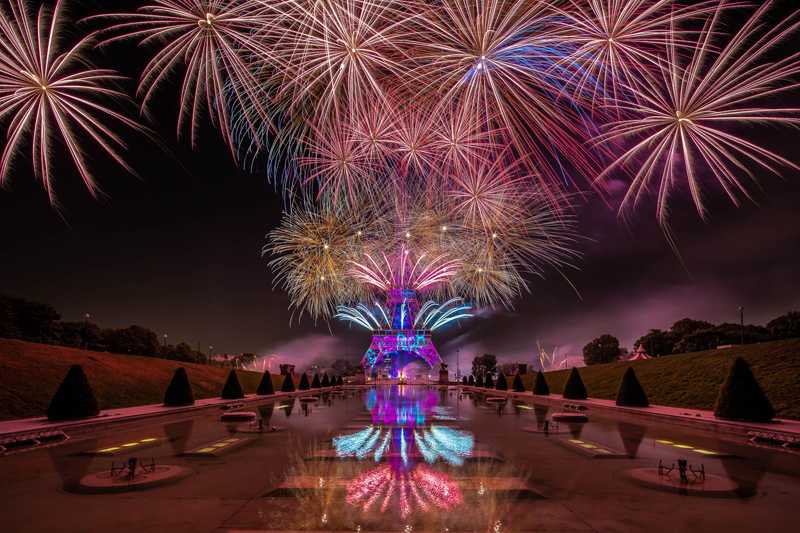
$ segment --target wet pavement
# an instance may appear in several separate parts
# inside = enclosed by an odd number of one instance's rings
[[[588,423],[555,423],[549,420],[557,408],[533,404],[531,399],[492,404],[479,394],[463,394],[455,387],[390,386],[373,389],[320,394],[314,403],[284,398],[245,408],[258,412],[263,431],[253,424],[222,424],[219,411],[177,415],[74,435],[63,445],[0,458],[0,521],[3,531],[389,531],[407,533],[415,531],[740,531],[799,530],[800,520],[794,508],[800,494],[800,455],[758,448],[712,433],[590,410]],[[192,474],[169,485],[117,494],[82,494],[77,488],[82,477],[119,466],[133,456],[143,462],[188,467]],[[674,465],[683,458],[691,468],[734,480],[735,490],[725,498],[664,493],[632,482],[626,474],[631,469]]]

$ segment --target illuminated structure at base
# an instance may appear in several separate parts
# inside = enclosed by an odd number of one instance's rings
[[[389,310],[377,302],[372,308],[362,304],[354,307],[340,306],[336,316],[340,319],[353,322],[372,332],[372,341],[361,362],[362,368],[370,375],[386,374],[392,378],[402,377],[403,370],[408,364],[419,361],[431,369],[442,361],[431,337],[434,330],[459,319],[473,316],[467,312],[472,308],[469,304],[465,304],[461,298],[453,298],[440,305],[431,299],[420,306],[417,297],[417,291],[405,289],[393,289],[388,294],[387,303]]]

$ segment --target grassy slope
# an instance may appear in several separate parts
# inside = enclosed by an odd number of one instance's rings
[[[723,349],[675,355],[628,363],[623,362],[580,368],[580,374],[585,383],[590,397],[615,400],[618,386],[624,371],[629,365],[633,366],[652,404],[707,409],[712,409],[719,389],[735,356],[742,356],[748,361],[757,379],[769,397],[779,417],[800,419],[800,339],[789,339]],[[567,370],[546,373],[546,378],[552,392],[561,393],[568,374]],[[529,390],[533,376],[529,374],[526,385]]]
[[[76,349],[4,339],[0,339],[0,419],[43,415],[50,400],[71,364],[81,364],[86,372],[102,409],[157,403],[162,402],[164,392],[176,368],[183,365],[186,369],[196,398],[214,397],[220,394],[229,369],[189,363],[184,363],[149,357],[112,354],[105,352],[93,352]],[[247,393],[255,392],[261,378],[261,373],[242,371],[237,371],[240,382]],[[272,377],[278,388],[282,382],[278,375]]]

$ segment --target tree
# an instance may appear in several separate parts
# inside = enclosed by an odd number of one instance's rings
[[[80,365],[72,365],[51,400],[47,412],[48,420],[68,420],[95,416],[99,414],[98,403],[87,377]]]
[[[688,318],[684,318],[674,323],[670,329],[670,330],[677,338],[679,340],[698,331],[711,329],[715,326],[707,321],[695,320]]]
[[[482,374],[478,374],[476,379],[475,380],[475,386],[478,387],[483,388],[484,386],[484,379]]]
[[[317,389],[321,387],[321,383],[320,379],[319,374],[315,374],[314,376],[311,384],[311,388]]]
[[[507,391],[508,387],[507,380],[505,376],[506,375],[501,372],[500,372],[497,379],[496,386],[495,385],[496,390]]]
[[[642,345],[649,356],[660,356],[672,354],[676,344],[679,339],[674,333],[657,329],[651,329],[647,334],[637,339],[634,345],[635,349]]]
[[[483,374],[494,373],[497,365],[497,360],[495,355],[491,354],[485,354],[474,358],[472,364],[472,374],[477,376]]]
[[[544,375],[542,371],[538,371],[536,376],[534,385],[533,390],[533,395],[549,395],[550,391]]]
[[[463,386],[467,386],[468,384],[468,380],[467,376],[463,376],[462,379],[462,384]]]
[[[270,370],[266,370],[263,375],[260,383],[255,394],[260,395],[274,395],[275,393],[271,375],[269,371]]]
[[[628,367],[625,372],[619,386],[617,395],[616,404],[620,406],[641,407],[646,407],[650,404],[644,390],[637,378],[633,367]]]
[[[620,356],[620,349],[619,340],[615,337],[608,334],[604,334],[588,343],[583,349],[584,362],[588,365],[608,363],[615,361]]]
[[[564,399],[581,400],[585,400],[588,396],[586,388],[581,378],[577,368],[573,367],[565,384],[563,395]]]
[[[468,377],[468,381],[467,382],[468,386],[475,386],[475,379],[473,375],[469,375]]]
[[[301,377],[298,388],[301,391],[305,391],[310,389],[310,386],[307,374],[304,372],[301,376]]]
[[[494,387],[494,383],[491,374],[486,374],[484,381],[484,388],[493,389]]]
[[[18,338],[32,342],[53,343],[58,341],[57,323],[61,317],[51,305],[26,300],[21,298],[3,297],[7,299],[6,304],[11,310],[7,312],[13,322],[12,330],[19,332]]]
[[[18,327],[14,311],[13,298],[0,294],[0,338],[16,339],[21,337],[21,332]]]
[[[109,351],[116,353],[150,356],[156,356],[159,352],[159,344],[157,334],[149,329],[140,326],[134,325],[127,328],[105,330],[103,334],[104,343]]]
[[[331,382],[327,372],[324,372],[321,381],[321,387],[326,388],[331,386]]]
[[[185,368],[179,366],[176,370],[165,392],[164,401],[164,406],[185,406],[194,404],[194,398],[192,388]]]
[[[349,360],[341,358],[335,360],[331,365],[331,369],[340,375],[352,375],[357,373],[361,369],[358,365],[353,363]]]
[[[280,392],[287,393],[295,392],[295,387],[292,375],[291,373],[287,373],[284,378]]]
[[[519,373],[517,373],[514,377],[513,384],[513,388],[515,392],[525,392],[525,388],[523,382]]]
[[[675,353],[683,353],[694,352],[713,349],[724,342],[720,342],[719,333],[713,328],[709,328],[693,332],[685,336],[675,345]]]
[[[775,414],[772,405],[755,378],[747,362],[742,357],[738,357],[734,360],[727,377],[720,388],[715,407],[715,416],[722,419],[741,420],[755,422],[768,422],[772,420]]]
[[[770,321],[766,327],[771,338],[776,339],[795,338],[800,337],[800,312],[795,311],[789,312]]]
[[[221,398],[228,400],[244,398],[244,393],[235,370],[231,370],[228,375],[227,379],[222,391]]]

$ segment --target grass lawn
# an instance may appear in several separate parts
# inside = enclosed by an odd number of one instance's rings
[[[176,368],[182,366],[186,368],[196,399],[219,396],[230,369],[147,357],[97,352],[12,340],[0,339],[0,419],[5,419],[44,415],[50,400],[71,364],[81,364],[95,392],[101,409],[115,408],[162,402],[165,390]],[[237,370],[238,377],[246,393],[255,393],[261,378],[261,373]],[[275,390],[280,390],[282,376],[272,375]]]
[[[619,383],[627,366],[633,366],[650,402],[654,404],[704,409],[713,409],[719,388],[727,374],[732,360],[741,355],[750,365],[754,374],[775,408],[778,417],[800,419],[800,339],[789,339],[728,348],[660,357],[644,361],[622,362],[587,367],[578,369],[591,397],[605,399],[615,399]],[[561,394],[569,371],[562,370],[544,374],[552,392]],[[530,391],[533,374],[527,374],[526,387]]]

